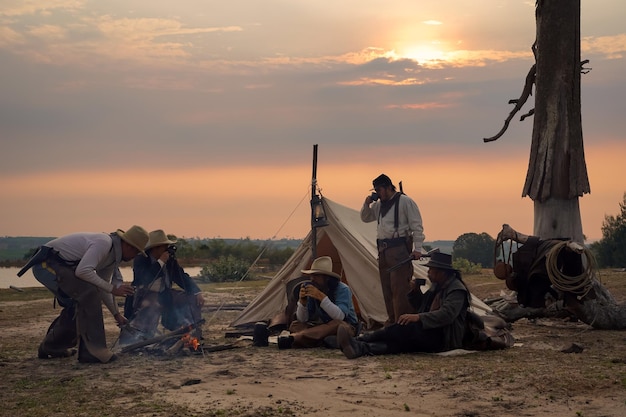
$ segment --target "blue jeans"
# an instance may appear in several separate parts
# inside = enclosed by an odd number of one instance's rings
[[[43,264],[35,264],[32,268],[32,272],[36,279],[50,291],[54,294],[57,300],[59,305],[65,308],[73,307],[74,301],[68,296],[60,290],[58,285],[57,278],[56,274],[50,269],[44,267]]]

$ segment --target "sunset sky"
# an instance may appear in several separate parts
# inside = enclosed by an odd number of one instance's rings
[[[532,97],[500,140],[486,144],[481,139],[497,134],[512,107],[508,101],[519,96],[533,59],[530,49],[535,37],[534,0],[425,1],[281,0],[150,0],[0,0],[0,236],[56,236],[79,231],[110,231],[138,224],[149,230],[160,228],[179,237],[267,238],[302,238],[308,233],[313,144],[319,144],[317,178],[323,196],[358,210],[370,189],[372,179],[383,172],[415,199],[423,216],[427,241],[456,238],[466,232],[497,234],[503,222],[523,232],[533,233],[533,201],[521,197],[529,156],[533,119],[520,122],[518,117],[533,107]],[[581,13],[582,59],[589,59],[591,72],[582,76],[582,122],[591,193],[580,199],[584,234],[590,239],[600,239],[603,216],[617,214],[626,188],[626,3],[622,0],[583,0]]]

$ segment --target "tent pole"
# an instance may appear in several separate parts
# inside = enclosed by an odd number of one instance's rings
[[[314,143],[313,150],[312,178],[312,185],[311,196],[312,200],[316,193],[316,186],[317,182],[316,178],[317,172],[317,153],[318,145]],[[317,256],[317,228],[312,225],[312,262]],[[311,218],[313,222],[314,215],[313,211],[313,207],[311,207]]]

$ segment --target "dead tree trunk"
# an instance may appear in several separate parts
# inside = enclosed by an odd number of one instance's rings
[[[534,235],[543,240],[565,238],[582,244],[584,239],[578,198],[590,192],[590,188],[584,155],[581,112],[581,74],[584,70],[580,57],[580,0],[536,0],[536,40],[533,46],[536,62],[526,78],[526,84],[519,99],[509,101],[516,105],[506,120],[503,128],[495,137],[483,139],[486,143],[495,140],[502,136],[514,114],[519,111],[530,95],[532,83],[536,84],[535,108],[521,118],[534,115],[534,121],[529,165],[522,195],[530,197],[534,203]],[[552,292],[558,296],[568,310],[573,311],[580,320],[596,328],[609,329],[626,329],[626,305],[617,305],[611,295],[593,276],[584,295],[578,295],[563,291],[554,292],[537,286],[536,282],[529,282],[527,287],[536,292],[539,298]],[[541,302],[534,302],[529,307],[533,309],[532,314],[536,315]],[[566,260],[564,270],[571,266]]]
[[[544,239],[567,237],[578,242],[583,243],[582,225],[578,199],[590,190],[584,155],[582,128],[580,83],[581,79],[580,36],[580,0],[539,0],[536,6],[536,70],[535,79],[536,89],[533,133],[528,171],[522,195],[530,197],[534,202],[534,235]]]
[[[580,303],[576,300],[566,301],[569,308],[579,320],[597,329],[622,330],[626,329],[626,304],[618,304],[610,293],[597,279],[591,281],[592,286],[591,297],[584,299]]]

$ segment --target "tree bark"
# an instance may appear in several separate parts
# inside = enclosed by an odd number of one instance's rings
[[[535,112],[529,165],[522,196],[529,196],[535,203],[535,216],[534,235],[544,239],[567,237],[582,243],[583,237],[578,198],[590,190],[584,155],[581,113],[580,80],[581,76],[580,43],[580,0],[540,0],[537,4],[536,15],[537,35]]]
[[[584,239],[578,197],[571,199],[565,199],[551,198],[543,202],[534,201],[534,226],[533,235],[538,236],[543,239],[564,238],[575,241],[582,244]]]

